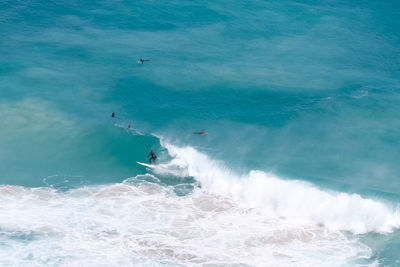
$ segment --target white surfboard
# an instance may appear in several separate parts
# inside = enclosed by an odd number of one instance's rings
[[[138,164],[149,168],[155,168],[156,166],[144,163],[140,162],[137,162]]]

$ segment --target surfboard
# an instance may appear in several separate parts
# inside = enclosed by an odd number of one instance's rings
[[[138,164],[149,168],[155,168],[156,166],[144,163],[140,162],[137,162]]]

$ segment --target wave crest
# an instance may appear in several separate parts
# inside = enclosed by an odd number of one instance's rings
[[[252,208],[256,208],[269,218],[281,217],[296,223],[321,225],[331,230],[344,230],[359,234],[373,231],[382,233],[389,232],[400,226],[400,217],[398,213],[398,206],[392,210],[385,203],[375,200],[364,198],[357,194],[351,194],[339,192],[330,192],[322,190],[311,184],[303,181],[282,179],[273,174],[257,170],[250,171],[247,175],[238,175],[234,173],[221,163],[210,158],[192,147],[178,147],[162,141],[162,145],[166,147],[173,160],[160,167],[164,169],[173,167],[175,175],[177,167],[181,170],[179,175],[186,176],[192,176],[200,182],[203,189],[213,193],[231,198],[240,206]]]

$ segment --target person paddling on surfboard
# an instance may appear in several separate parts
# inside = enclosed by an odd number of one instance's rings
[[[155,161],[157,158],[157,157],[153,151],[151,149],[150,152],[148,156],[146,157],[149,158],[149,163],[151,164],[152,159],[154,163]]]
[[[151,60],[147,59],[143,59],[141,57],[138,61],[139,64],[143,64],[144,62],[148,62]]]
[[[199,132],[195,132],[194,134],[202,135],[206,135],[209,133],[204,130],[203,130]]]

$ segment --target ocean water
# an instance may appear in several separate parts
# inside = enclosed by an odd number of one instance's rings
[[[77,1],[1,0],[0,8],[0,266],[400,266],[400,19],[400,1],[394,1],[208,1],[140,1],[100,0]],[[156,167],[151,169],[135,163],[144,161],[151,148],[158,156]],[[151,59],[143,64],[137,64],[138,58]],[[204,129],[209,135],[193,134]]]

